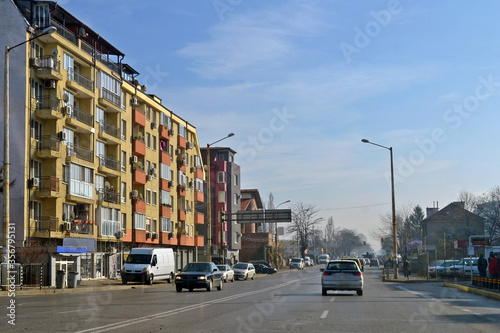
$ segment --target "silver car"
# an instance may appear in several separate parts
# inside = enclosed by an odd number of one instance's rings
[[[255,268],[254,268],[253,264],[249,263],[247,263],[239,262],[233,266],[234,276],[235,279],[241,279],[248,280],[246,279],[250,278],[253,280],[256,274]]]
[[[234,277],[234,272],[230,266],[228,265],[217,265],[217,267],[223,274],[223,280],[224,282],[228,282],[229,281],[234,282],[235,278]]]
[[[325,268],[319,269],[323,273],[321,277],[322,295],[326,296],[328,290],[355,290],[359,296],[363,296],[363,275],[355,261],[349,260],[333,260],[328,262]]]

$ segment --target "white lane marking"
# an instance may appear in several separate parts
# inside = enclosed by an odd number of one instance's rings
[[[322,319],[326,318],[328,314],[328,312],[330,311],[327,310],[323,311],[323,312],[320,317]]]
[[[290,281],[274,286],[263,289],[258,290],[226,297],[219,299],[198,304],[191,305],[160,313],[136,318],[118,322],[116,323],[105,325],[76,332],[77,333],[93,332],[94,333],[105,332],[137,324],[143,322],[174,315],[188,311],[202,308],[209,305],[224,302],[228,300],[231,300],[265,292],[272,290],[281,288],[290,284],[303,280],[310,279],[308,278],[304,278]]]
[[[335,298],[336,297],[332,297],[330,300],[330,302],[334,302]]]

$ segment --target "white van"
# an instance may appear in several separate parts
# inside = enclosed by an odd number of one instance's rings
[[[319,256],[319,263],[322,264],[327,264],[329,262],[330,258],[331,257],[327,254],[323,254]]]
[[[169,283],[173,281],[175,272],[175,260],[172,248],[133,248],[129,254],[124,264],[124,266],[121,272],[122,284],[127,284],[128,281],[137,281],[143,283],[152,284],[154,280],[168,280]]]

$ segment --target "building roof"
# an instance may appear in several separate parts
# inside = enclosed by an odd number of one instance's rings
[[[241,210],[247,210],[248,208],[248,207],[252,201],[252,199],[248,199],[244,200],[241,200]]]
[[[260,194],[258,189],[241,189],[241,191],[240,191],[242,195],[247,194],[246,198],[248,198],[248,195],[255,199],[258,210],[263,208],[263,204],[261,199]]]
[[[428,223],[436,222],[440,222],[448,220],[449,221],[455,221],[467,219],[485,220],[482,217],[469,211],[464,208],[464,202],[453,202],[448,205],[437,212],[428,217],[422,221]]]

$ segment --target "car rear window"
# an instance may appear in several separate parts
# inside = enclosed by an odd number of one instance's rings
[[[332,263],[329,263],[327,267],[327,270],[358,270],[358,268],[356,264],[352,262],[336,262]]]

